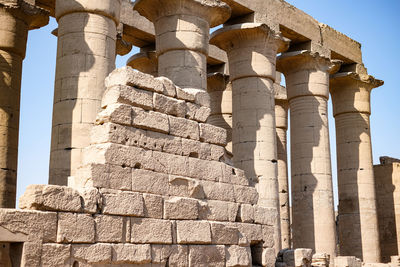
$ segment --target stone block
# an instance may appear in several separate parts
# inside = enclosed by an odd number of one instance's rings
[[[340,256],[334,258],[335,267],[360,267],[363,265],[360,259],[357,258],[353,256]]]
[[[277,225],[278,218],[278,214],[276,209],[267,208],[257,205],[255,205],[254,208],[254,219],[255,223],[266,225],[273,226]]]
[[[10,232],[14,234],[20,234],[25,235],[28,242],[37,242],[37,240],[43,240],[43,242],[56,242],[57,236],[57,213],[53,212],[31,211],[27,211],[11,209],[0,209],[0,227],[4,228]]]
[[[176,175],[186,177],[188,176],[188,169],[189,167],[188,158],[183,156],[169,154],[160,152],[154,151],[152,155],[152,159],[155,161],[154,166],[154,170],[160,172],[167,173],[171,175]]]
[[[262,265],[265,266],[274,266],[276,261],[275,249],[270,248],[266,248],[262,250]]]
[[[244,223],[236,223],[236,226],[239,230],[241,239],[244,238],[251,244],[255,244],[259,243],[263,241],[263,234],[261,225],[252,224]]]
[[[234,191],[235,201],[239,203],[250,204],[256,204],[258,201],[258,194],[257,190],[253,187],[247,186],[234,185],[233,187]]]
[[[83,165],[92,164],[108,164],[121,166],[126,167],[139,168],[137,167],[150,170],[154,170],[155,166],[154,167],[155,161],[152,157],[152,151],[141,149],[143,148],[131,147],[122,145],[114,144],[98,144],[96,145],[92,145],[84,149],[83,158]]]
[[[43,244],[42,248],[41,257],[41,266],[51,267],[54,266],[70,266],[71,249],[71,245],[53,244]]]
[[[248,204],[241,204],[239,209],[238,218],[240,222],[249,223],[253,223],[254,221],[254,208],[252,205]]]
[[[226,267],[248,267],[252,266],[252,262],[251,253],[250,247],[243,247],[237,246],[233,245],[235,246],[227,246],[225,250],[226,258]],[[269,266],[271,265],[267,265],[265,266]]]
[[[312,256],[312,263],[311,265],[316,267],[320,266],[321,267],[325,267],[329,266],[330,262],[330,255],[326,253],[317,253]]]
[[[21,197],[19,203],[19,208],[24,209],[50,211],[62,211],[77,212],[81,212],[83,208],[81,198],[79,192],[69,187],[64,186],[48,185],[29,185],[24,193]]]
[[[159,173],[151,171],[139,169],[132,169],[132,190],[134,191],[148,193],[163,195],[168,195],[169,178],[167,174]]]
[[[164,81],[160,79],[156,79],[151,75],[143,73],[139,71],[135,70],[128,66],[116,69],[106,78],[105,83],[106,87],[109,88],[115,86],[122,85],[126,85],[136,87],[142,89],[160,93],[164,93]]]
[[[200,122],[206,122],[211,113],[211,109],[208,107],[202,106],[188,102],[187,104],[186,102],[187,109],[186,114],[186,118]]]
[[[227,142],[227,133],[225,129],[209,124],[204,123],[200,123],[199,125],[200,133],[200,139],[201,141],[213,144],[224,146],[226,146]]]
[[[160,264],[160,266],[166,266],[168,263],[168,266],[173,267],[188,266],[188,246],[176,245],[152,245],[152,264]]]
[[[212,244],[223,245],[237,245],[239,240],[239,233],[238,228],[234,226],[229,224],[220,223],[216,223],[210,222],[211,228]]]
[[[203,189],[201,185],[197,180],[189,178],[171,175],[169,177],[169,195],[174,196],[186,197],[199,199],[203,199],[204,197],[204,193]]]
[[[235,199],[234,186],[230,184],[208,181],[201,181],[205,195],[206,199],[214,200],[218,200],[231,202],[235,202]]]
[[[170,128],[169,125],[168,115],[157,112],[151,111],[146,111],[140,108],[134,107],[132,107],[132,125],[139,128],[151,130],[158,132],[165,133],[169,133]]]
[[[184,138],[196,140],[199,140],[199,127],[197,122],[189,120],[184,118],[180,118],[172,116],[168,116],[169,120],[169,124],[170,132],[168,132],[172,135]]]
[[[163,89],[162,93],[167,96],[174,97],[176,97],[177,92],[176,91],[176,87],[174,83],[169,79],[166,77],[156,77],[155,80],[158,81],[162,82],[163,88]]]
[[[181,87],[176,87],[177,98],[180,99],[184,100],[188,102],[194,102],[195,100],[195,95],[180,88]]]
[[[177,197],[172,197],[174,198],[166,199],[164,202],[164,219],[188,220],[195,220],[198,218],[199,212],[199,206],[198,201],[194,199]]]
[[[119,85],[108,88],[105,92],[102,99],[101,106],[103,109],[110,105],[117,103],[125,104],[140,107],[149,110],[153,109],[153,93],[149,91],[139,89],[134,87],[123,85]]]
[[[95,243],[95,225],[94,220],[92,216],[88,214],[64,213],[58,213],[58,220],[57,243]]]
[[[156,132],[148,131],[146,135],[148,136],[144,140],[147,144],[148,145],[144,144],[143,145],[142,147],[153,150],[160,151],[171,154],[181,155],[182,153],[182,145],[181,138],[161,133]]]
[[[41,261],[42,261],[41,257],[43,256],[43,251],[42,249],[43,245],[41,241],[36,241],[34,242],[25,242],[23,245],[23,254],[21,258],[21,266],[40,266]],[[51,260],[45,260],[46,262],[49,261],[49,263],[42,266],[54,266],[52,262],[52,258],[49,259]],[[50,257],[54,257],[52,253],[49,253]]]
[[[144,216],[148,218],[153,218],[162,219],[163,217],[163,197],[161,196],[149,194],[143,194],[144,204]]]
[[[211,103],[209,94],[205,91],[200,89],[184,88],[186,89],[182,89],[187,93],[192,94],[194,97],[194,103],[198,105],[210,108],[211,107]],[[191,100],[190,102],[192,102]]]
[[[281,237],[276,236],[276,230],[275,232],[276,226],[277,225],[272,226],[264,225],[262,225],[262,231],[263,247],[268,248],[274,248],[275,244],[275,240]]]
[[[182,138],[181,140],[182,148],[182,155],[194,158],[199,158],[205,160],[211,160],[211,148],[210,144],[204,143],[194,140]]]
[[[220,245],[211,245],[207,246],[201,245],[190,245],[189,248],[189,266],[192,267],[196,266],[197,267],[215,266],[216,267],[225,267],[225,247]]]
[[[210,146],[211,150],[211,158],[209,159],[216,161],[222,161],[221,158],[224,157],[224,156],[226,152],[225,148],[222,146],[215,145],[211,144]]]
[[[92,187],[86,187],[84,188],[78,188],[82,199],[83,207],[83,212],[92,214],[97,213],[99,213],[103,204],[102,194],[101,196],[99,189]]]
[[[194,158],[190,158],[188,159],[189,165],[189,176],[195,178],[203,180],[218,181],[222,176],[222,169],[223,163],[222,163],[215,161],[211,161]]]
[[[144,204],[142,195],[136,192],[129,192],[112,190],[102,189],[101,192],[103,196],[103,213],[107,215],[114,215],[135,216],[144,216]]]
[[[209,200],[200,202],[199,219],[203,220],[220,221],[226,221],[235,222],[237,216],[239,205],[235,203],[222,201],[212,200]]]
[[[76,176],[79,179],[85,179],[84,186],[91,186],[99,188],[104,188],[120,190],[132,190],[131,168],[108,164],[90,164],[78,169]]]
[[[71,255],[73,259],[77,260],[80,262],[87,263],[91,265],[96,264],[107,264],[111,263],[112,253],[111,244],[95,244],[91,245],[72,245],[71,251]]]
[[[183,117],[183,119],[186,115],[186,111],[187,109],[185,101],[165,96],[160,94],[154,93],[153,98],[153,100],[154,110],[159,112],[162,113],[179,117]]]
[[[289,262],[291,261],[287,258],[289,257],[293,257],[294,265],[296,267],[311,267],[312,257],[312,249],[305,249],[301,248],[299,249],[295,249],[295,250],[291,252],[289,251],[284,254],[283,259],[284,257],[284,262]]]
[[[141,243],[164,244],[172,244],[172,225],[170,221],[166,220],[155,219],[145,218],[131,218],[131,243]]]
[[[221,182],[234,184],[239,185],[247,186],[249,185],[249,181],[245,175],[243,170],[236,168],[226,164],[224,164],[222,168],[223,172],[223,175],[220,180]]]
[[[131,125],[132,121],[132,110],[131,106],[123,104],[110,104],[97,115],[96,120],[96,124],[100,125],[106,123],[114,123],[122,125]]]
[[[112,264],[147,264],[151,262],[151,249],[150,245],[146,244],[142,245],[126,244],[112,244]]]
[[[203,221],[176,221],[177,233],[177,240],[178,244],[211,244],[211,231],[209,222]]]
[[[126,227],[125,217],[115,216],[101,215],[95,216],[96,237],[95,235],[96,242],[107,243],[116,243],[125,241],[126,233]]]

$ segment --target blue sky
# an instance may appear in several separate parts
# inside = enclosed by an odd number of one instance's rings
[[[400,125],[399,121],[400,113],[400,89],[398,75],[400,32],[400,1],[396,0],[377,1],[373,0],[330,0],[289,0],[288,2],[309,14],[319,21],[329,25],[361,43],[364,63],[370,74],[385,81],[385,85],[373,91],[372,96],[372,110],[371,123],[374,163],[379,163],[379,156],[385,155],[400,158]],[[19,146],[18,177],[18,185],[17,198],[21,195],[28,184],[46,184],[48,180],[48,173],[52,111],[57,42],[56,37],[50,34],[53,29],[57,28],[57,24],[53,18],[47,27],[29,32],[27,53],[23,68]],[[336,177],[336,159],[334,121],[330,107],[330,118],[332,157],[332,162],[334,177]],[[129,55],[117,58],[117,68],[124,65]],[[130,55],[136,53],[138,49],[134,49]]]

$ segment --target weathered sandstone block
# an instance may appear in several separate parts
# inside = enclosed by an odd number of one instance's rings
[[[254,221],[254,209],[252,205],[248,204],[241,204],[239,209],[238,218],[240,222],[249,223],[253,223]]]
[[[149,218],[153,218],[162,219],[163,217],[163,197],[158,195],[148,194],[143,194],[144,204],[144,216]]]
[[[199,159],[194,158],[190,158],[188,159],[189,165],[189,171],[188,175],[191,177],[204,180],[217,181],[223,176],[222,171],[223,164],[219,162]]]
[[[208,246],[195,246],[191,245],[190,247],[189,245],[189,266],[207,266],[224,267],[225,265],[225,247],[223,246],[218,245],[216,246],[212,245]]]
[[[199,140],[199,127],[197,122],[189,120],[184,118],[180,118],[171,116],[168,116],[169,120],[170,134],[172,135],[195,140]]]
[[[200,133],[200,140],[205,142],[223,146],[226,146],[227,142],[227,133],[225,129],[209,124],[200,123],[199,125]]]
[[[180,266],[187,266],[188,264],[188,257],[189,251],[188,246],[176,245],[152,245],[152,263],[155,264],[159,264],[163,266],[164,266],[168,263],[169,266],[179,267]]]
[[[94,220],[92,216],[87,214],[65,213],[58,213],[58,219],[57,242],[60,243],[95,243],[95,225]]]
[[[211,244],[211,231],[209,222],[205,221],[176,221],[177,231],[177,240],[178,244]]]
[[[153,98],[153,100],[154,110],[161,113],[175,116],[180,117],[185,117],[187,112],[187,107],[185,101],[181,100],[179,100],[156,93],[154,93]]]
[[[151,262],[151,249],[150,245],[144,245],[124,244],[112,244],[112,264],[145,264]]]
[[[233,202],[235,202],[235,199],[234,186],[230,184],[208,181],[201,181],[205,195],[206,199],[217,200]]]
[[[199,214],[199,204],[197,200],[188,198],[173,197],[164,201],[164,219],[190,220],[195,220],[198,218]]]
[[[96,124],[100,125],[109,122],[118,124],[123,125],[128,125],[128,126],[132,124],[132,107],[128,105],[116,103],[117,104],[112,104],[108,105],[106,109],[104,109],[99,113],[98,114],[96,118]]]
[[[19,204],[20,209],[40,210],[55,211],[60,211],[81,212],[83,209],[83,204],[79,192],[71,188],[62,186],[48,185],[29,185],[24,193],[20,199]]]
[[[111,263],[112,255],[112,248],[111,244],[95,244],[91,245],[72,245],[71,250],[71,255],[72,257],[80,262],[90,264],[88,265],[101,264],[107,264]]]
[[[118,191],[112,190],[108,190],[102,189],[101,192],[103,196],[103,213],[113,215],[136,216],[144,216],[144,206],[143,197],[139,193],[133,192]]]
[[[209,117],[211,113],[211,109],[208,107],[198,105],[193,103],[188,102],[186,103],[187,109],[186,114],[188,119],[194,120],[200,122],[206,122]]]
[[[126,230],[126,222],[124,217],[117,216],[97,215],[95,218],[96,237],[95,235],[96,242],[107,243],[116,243],[125,241]]]
[[[71,245],[51,244],[43,244],[41,254],[41,262],[42,266],[48,266],[46,267],[55,266],[68,266],[70,263],[71,249]]]
[[[222,245],[237,245],[239,241],[239,233],[238,228],[231,225],[227,225],[223,223],[216,223],[210,222],[211,228],[211,232],[212,242],[213,244]]]
[[[159,173],[154,172],[140,169],[132,169],[132,190],[135,191],[163,195],[168,195],[168,191],[169,185],[168,186],[169,178],[167,174]]]
[[[118,85],[108,88],[104,94],[102,99],[101,108],[105,108],[109,105],[117,103],[125,104],[134,106],[142,108],[146,110],[153,110],[153,94],[152,92],[125,85]]]
[[[131,242],[136,243],[142,243],[163,244],[172,244],[172,225],[170,221],[166,220],[153,219],[145,218],[131,218],[131,226],[132,230],[131,235]]]
[[[203,220],[220,221],[226,221],[235,222],[237,215],[239,206],[240,205],[232,202],[221,201],[215,200],[209,200],[205,201],[201,201],[200,204],[199,219]]]
[[[205,198],[203,189],[199,181],[198,180],[184,177],[172,175],[170,175],[169,178],[169,195],[172,196],[188,197],[191,198],[201,199]]]
[[[252,265],[251,256],[251,251],[249,247],[231,246],[227,246],[225,251],[226,257],[226,267],[248,267]]]
[[[169,126],[168,116],[165,114],[157,112],[151,111],[146,111],[140,108],[134,107],[132,107],[132,125],[136,127],[155,131],[157,132],[168,133],[170,129]]]

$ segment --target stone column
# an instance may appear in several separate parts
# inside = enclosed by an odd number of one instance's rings
[[[277,175],[277,150],[275,117],[274,84],[276,76],[276,54],[283,50],[287,46],[282,37],[271,30],[265,24],[251,23],[245,23],[225,27],[213,33],[211,43],[219,47],[227,52],[233,93],[233,138],[233,161],[235,166],[244,170],[247,177],[255,183],[259,193],[259,205],[275,210],[278,220],[275,235],[275,248],[279,249],[281,241],[280,235],[278,182]]]
[[[152,75],[155,77],[159,76],[158,75],[158,61],[156,53],[156,52],[153,47],[152,49],[144,49],[146,50],[141,49],[140,53],[138,53],[130,57],[127,62],[127,66],[129,66],[142,72],[145,73]]]
[[[103,0],[99,1],[85,0],[56,0],[55,15],[59,25],[58,32],[58,43],[53,116],[49,184],[67,185],[67,177],[73,175],[81,163],[81,157],[82,149],[89,145],[90,131],[96,116],[100,109],[100,103],[105,89],[104,80],[115,67],[117,28],[120,12],[121,0]]]
[[[377,218],[376,199],[370,130],[370,93],[373,88],[381,86],[383,82],[370,76],[363,67],[359,65],[358,72],[342,72],[331,76],[330,89],[333,101],[333,108],[336,125],[337,158],[339,202],[338,219],[340,252],[341,256],[355,256],[369,263],[380,262],[380,255],[379,236]]]
[[[227,150],[229,156],[232,157],[232,87],[230,82],[229,84],[229,76],[219,72],[208,74],[207,86],[207,90],[210,96],[211,106],[211,114],[207,121],[209,123],[216,126],[226,129],[227,133],[228,143],[226,147],[226,152]]]
[[[281,227],[282,248],[291,248],[290,218],[289,193],[288,173],[287,162],[287,140],[288,118],[288,104],[286,88],[280,84],[281,80],[281,73],[277,71],[276,79],[274,84],[275,98],[275,112],[276,126],[277,148],[278,170],[279,199]]]
[[[15,208],[18,152],[19,121],[22,63],[25,56],[28,33],[28,30],[38,28],[44,26],[48,23],[48,12],[30,5],[22,1],[9,1],[1,0],[0,3],[0,208]]]
[[[291,122],[291,169],[292,203],[292,235],[294,248],[311,248],[317,253],[329,253],[332,259],[336,254],[336,235],[333,196],[328,120],[329,74],[331,61],[315,52],[303,51],[284,53],[278,59],[278,69],[285,74]]]
[[[216,0],[203,1],[197,0],[171,0],[167,1],[157,0],[139,0],[135,2],[134,8],[142,15],[154,23],[156,38],[156,47],[158,59],[158,72],[159,76],[164,76],[170,79],[177,85],[184,89],[195,89],[206,90],[207,84],[207,72],[206,70],[209,45],[209,29],[226,21],[230,16],[231,11],[229,6],[223,2]]]

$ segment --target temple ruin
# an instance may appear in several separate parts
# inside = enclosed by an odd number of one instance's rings
[[[384,83],[370,75],[363,64],[360,44],[282,0],[63,0],[0,0],[0,54],[1,58],[0,113],[0,266],[272,266],[284,267],[317,266],[356,267],[400,266],[400,202],[398,189],[400,168],[399,160],[383,157],[379,166],[373,166],[370,130],[370,92]],[[49,185],[30,185],[19,201],[19,209],[15,209],[16,192],[21,75],[29,31],[47,25],[50,16],[56,18],[59,28],[52,33],[58,37],[49,178]],[[336,216],[334,207],[327,102],[332,96],[336,133],[339,204]],[[140,53],[130,57],[125,68],[115,69],[115,56],[128,54],[133,46],[140,47]],[[287,141],[290,137],[291,154],[288,162]],[[289,115],[291,126],[287,136]],[[280,83],[285,75],[285,87]],[[288,163],[292,167],[289,179]]]

